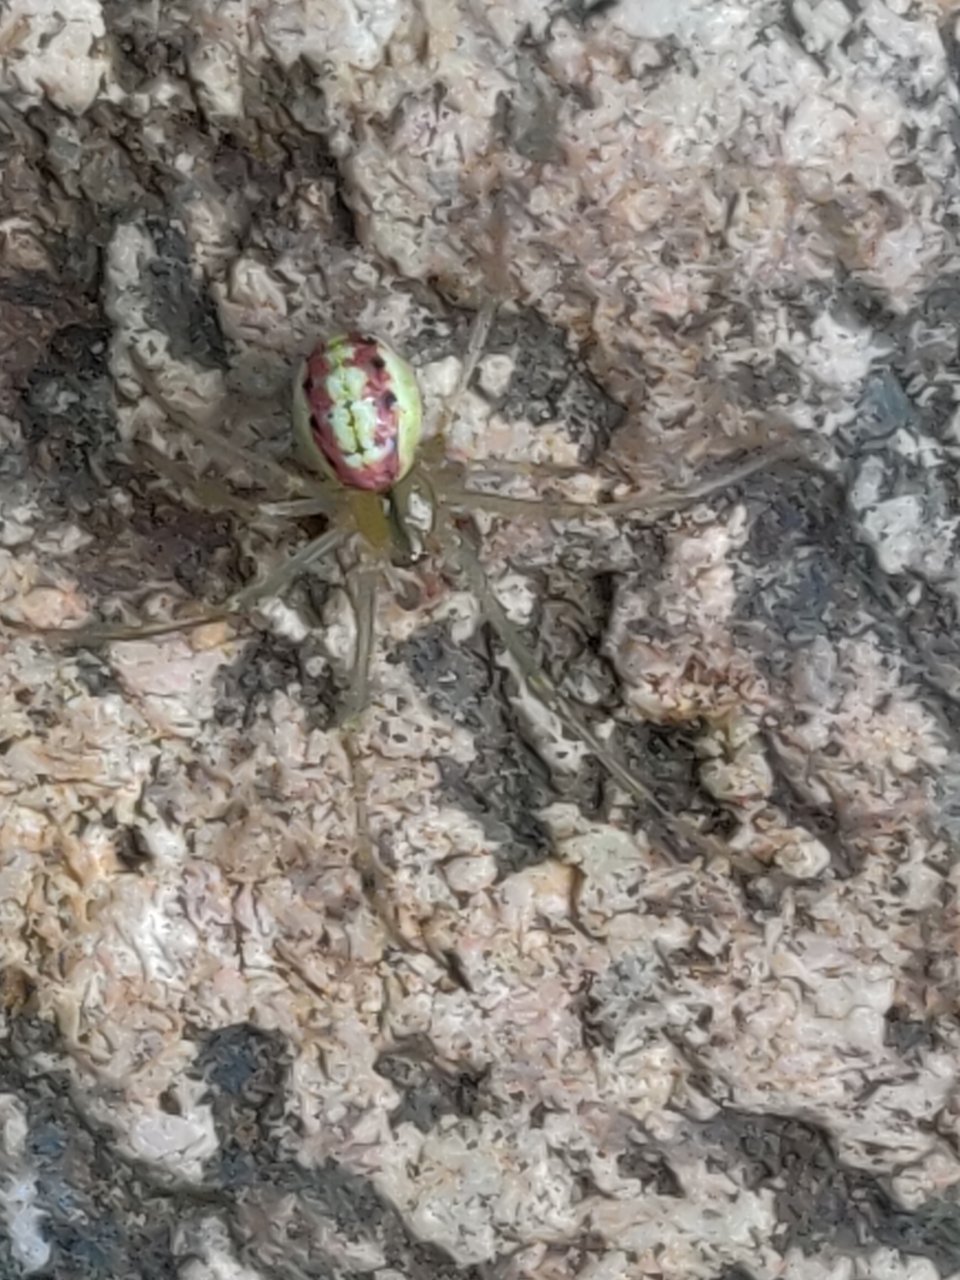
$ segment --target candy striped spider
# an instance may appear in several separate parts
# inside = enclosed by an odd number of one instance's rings
[[[269,502],[249,502],[224,483],[202,481],[204,503],[232,510],[248,518],[324,517],[326,527],[278,566],[213,609],[169,620],[131,625],[95,625],[41,632],[52,642],[82,646],[151,638],[248,613],[263,602],[282,595],[296,579],[326,558],[350,550],[353,558],[345,579],[356,622],[355,654],[339,718],[359,797],[364,794],[363,777],[352,729],[368,704],[377,587],[392,566],[432,558],[442,572],[467,585],[481,613],[531,694],[592,754],[613,781],[634,801],[656,812],[665,828],[686,848],[716,853],[720,845],[692,822],[668,811],[646,783],[596,731],[574,700],[542,668],[519,628],[512,622],[483,569],[473,513],[525,518],[588,519],[592,513],[651,520],[739,480],[764,463],[756,460],[714,481],[680,492],[666,492],[595,505],[566,500],[523,498],[476,488],[472,471],[446,457],[445,436],[484,350],[497,307],[490,303],[476,313],[455,390],[441,412],[435,434],[424,442],[421,397],[413,370],[394,350],[376,337],[351,333],[320,343],[300,366],[293,387],[293,429],[304,468],[298,471],[249,451],[165,405],[165,412],[225,468],[239,467],[262,485],[278,484],[282,494]],[[197,476],[165,455],[146,448],[155,469],[180,488],[197,488]],[[142,384],[163,404],[163,397],[143,360],[138,362]],[[357,824],[366,831],[365,801],[359,799]]]

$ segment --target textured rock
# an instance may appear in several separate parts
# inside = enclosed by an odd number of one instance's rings
[[[622,0],[618,3],[372,0],[192,0],[177,6],[119,0],[10,0],[0,15],[0,1212],[0,1275],[121,1280],[370,1276],[377,1280],[775,1280],[960,1278],[960,1137],[956,839],[960,814],[957,486],[956,14],[936,0]],[[501,497],[621,498],[699,486],[695,500],[649,517],[477,515],[482,561],[510,619],[661,806],[636,805],[523,685],[467,588],[431,555],[393,568],[378,598],[371,703],[348,734],[335,720],[356,634],[351,551],[323,563],[255,618],[75,652],[19,629],[186,614],[273,569],[316,528],[254,515],[289,453],[288,376],[321,333],[354,327],[383,334],[419,371],[432,428],[456,383],[473,313],[493,296],[500,305],[478,374],[448,434],[448,452]],[[254,467],[190,431],[224,426],[227,443],[256,452]],[[665,812],[712,835],[709,848],[684,842]]]

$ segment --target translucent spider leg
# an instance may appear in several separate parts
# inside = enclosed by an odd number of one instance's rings
[[[331,529],[308,543],[269,574],[233,595],[220,607],[186,618],[127,625],[95,625],[75,628],[47,629],[27,628],[8,622],[4,625],[66,645],[94,646],[114,642],[147,639],[192,629],[244,613],[261,600],[279,595],[309,566],[331,553],[347,536],[341,529]]]
[[[406,950],[410,945],[401,927],[396,908],[391,876],[381,862],[371,828],[369,808],[369,777],[363,762],[363,753],[358,740],[359,720],[368,703],[369,679],[375,631],[375,612],[380,566],[375,563],[364,563],[347,582],[356,624],[356,637],[351,679],[339,716],[341,739],[350,770],[353,797],[356,862],[365,894],[393,942]]]
[[[483,617],[490,624],[504,648],[514,661],[529,691],[586,746],[611,777],[635,800],[653,809],[668,828],[699,852],[714,856],[722,851],[718,842],[700,832],[695,824],[672,813],[658,800],[652,790],[627,768],[598,736],[572,703],[542,669],[519,631],[510,620],[492,588],[468,535],[461,530],[452,533],[449,528],[439,533],[454,568],[464,575],[481,606]],[[676,861],[667,850],[661,849],[663,856],[670,862]]]
[[[384,891],[384,873],[374,853],[367,798],[369,781],[353,731],[345,728],[342,733],[342,740],[350,772],[354,812],[354,832],[360,876],[365,893],[372,897],[381,917],[385,914],[380,908],[380,900],[386,901],[389,897]]]
[[[323,482],[289,470],[271,458],[255,453],[235,444],[222,433],[200,425],[183,413],[169,405],[153,371],[138,353],[132,352],[132,359],[137,368],[141,383],[169,419],[188,435],[204,445],[216,461],[240,467],[256,482],[266,480],[282,487],[282,491],[311,497],[323,513],[330,514],[336,509],[336,499]]]
[[[435,464],[443,461],[445,454],[445,440],[446,434],[459,409],[461,401],[473,377],[486,345],[490,330],[498,308],[496,301],[487,301],[477,312],[472,323],[457,382],[438,419],[434,435],[422,447],[422,456]]]
[[[368,800],[369,790],[369,777],[363,763],[363,755],[353,726],[345,726],[341,731],[341,738],[349,769],[354,813],[354,832],[356,865],[364,895],[394,944],[404,950],[411,950],[411,944],[401,927],[391,875],[384,867],[378,854],[371,826]]]
[[[530,498],[490,493],[469,489],[458,483],[443,481],[442,492],[444,500],[453,507],[511,516],[577,519],[595,515],[657,517],[682,509],[706,497],[735,485],[754,474],[767,468],[786,454],[786,448],[774,448],[708,480],[681,490],[667,490],[659,493],[603,502],[579,502],[575,500]]]
[[[284,518],[295,519],[318,515],[332,515],[336,510],[337,506],[335,497],[332,493],[331,496],[322,498],[318,497],[302,498],[260,503],[257,509],[262,514]]]
[[[338,527],[326,531],[289,557],[263,579],[243,589],[230,600],[231,612],[241,612],[262,599],[280,595],[305,570],[334,551],[348,536],[346,532]]]
[[[252,521],[265,512],[266,505],[250,501],[234,493],[225,485],[207,477],[197,477],[186,466],[169,458],[147,443],[137,441],[133,451],[135,455],[141,455],[158,475],[169,482],[177,494],[191,494],[205,510],[232,512],[247,521]]]
[[[462,363],[459,379],[453,394],[448,401],[440,422],[440,432],[444,433],[455,415],[460,402],[472,379],[480,359],[485,349],[490,330],[498,308],[495,301],[490,300],[483,304],[473,321]]]
[[[367,705],[369,690],[369,677],[373,651],[377,587],[380,570],[377,564],[363,564],[347,582],[355,619],[356,637],[354,656],[350,682],[343,704],[341,715],[342,722],[348,726],[356,720]]]

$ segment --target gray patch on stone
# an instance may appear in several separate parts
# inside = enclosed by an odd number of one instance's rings
[[[380,1053],[374,1065],[377,1073],[392,1083],[402,1093],[402,1101],[389,1118],[394,1128],[404,1123],[412,1123],[421,1133],[429,1133],[443,1115],[477,1118],[484,1109],[483,1082],[485,1074],[466,1065],[456,1070],[440,1066],[436,1061],[431,1045],[425,1037],[415,1037]]]
[[[868,549],[859,542],[851,520],[845,486],[840,480],[802,464],[788,463],[757,474],[728,496],[747,505],[750,529],[747,542],[738,558],[738,600],[736,612],[746,644],[760,651],[772,673],[785,675],[797,649],[824,635],[835,637],[857,635],[872,623],[896,646],[899,627],[889,608],[877,610],[878,597],[887,586]]]
[[[664,979],[661,962],[655,958],[628,951],[598,975],[591,978],[580,996],[577,1006],[585,1045],[591,1047],[614,1048],[619,1031],[628,1019],[634,1023],[632,1042],[642,1047],[654,1043],[660,1036],[665,1018],[661,996]]]
[[[114,1147],[111,1134],[84,1113],[67,1070],[40,1064],[58,1060],[59,1043],[52,1025],[20,1016],[10,1022],[11,1032],[0,1044],[0,1090],[14,1094],[26,1110],[28,1122],[25,1156],[34,1172],[37,1208],[41,1212],[51,1257],[42,1274],[52,1280],[175,1280],[179,1264],[170,1247],[177,1225],[200,1211],[204,1194],[156,1183],[147,1167],[124,1159]],[[16,1277],[22,1271],[0,1252],[4,1276]]]
[[[176,30],[169,25],[163,10],[148,0],[102,0],[103,20],[112,42],[112,68],[118,82],[125,91],[132,94],[145,89],[159,76],[164,75],[180,78],[186,77],[186,32]]]
[[[344,1241],[374,1241],[392,1267],[419,1280],[483,1280],[485,1268],[457,1265],[443,1249],[416,1240],[393,1205],[366,1179],[330,1158],[310,1168],[295,1160],[300,1122],[292,1109],[289,1090],[291,1055],[281,1035],[241,1024],[207,1034],[195,1069],[210,1085],[209,1094],[221,1150],[210,1163],[210,1175],[238,1207],[231,1220],[231,1234],[241,1257],[249,1266],[271,1266],[269,1273],[279,1278],[307,1276],[346,1280],[361,1274],[333,1264],[322,1243],[332,1228]],[[269,1237],[271,1207],[280,1197],[287,1201],[282,1242]]]
[[[902,1057],[909,1061],[920,1061],[926,1054],[941,1051],[946,1047],[937,1031],[933,1020],[911,1018],[905,1006],[894,1004],[885,1012],[885,1024],[884,1043]]]
[[[800,394],[801,380],[795,365],[786,353],[778,351],[767,364],[742,363],[737,366],[732,375],[726,375],[724,382],[735,390],[737,402],[747,407],[767,411],[779,402],[789,402]]]
[[[205,1080],[220,1144],[200,1184],[176,1181],[118,1148],[111,1130],[89,1116],[66,1068],[59,1065],[62,1046],[53,1025],[21,1015],[11,1020],[9,1036],[0,1041],[0,1090],[17,1096],[28,1117],[25,1157],[34,1173],[38,1207],[52,1256],[41,1274],[53,1280],[175,1280],[194,1248],[203,1246],[207,1218],[222,1222],[239,1260],[278,1280],[360,1280],[361,1274],[330,1258],[324,1244],[332,1230],[345,1241],[374,1242],[397,1273],[423,1280],[485,1280],[486,1269],[459,1265],[441,1248],[416,1240],[395,1208],[367,1179],[329,1159],[312,1169],[297,1162],[298,1124],[290,1099],[291,1054],[281,1035],[238,1024],[205,1035],[193,1071]],[[21,1274],[5,1239],[0,1237],[0,1275],[14,1277]],[[286,1208],[283,1227],[273,1235],[274,1208],[282,1200]],[[175,1110],[175,1098],[164,1101]]]
[[[696,750],[695,741],[703,727],[698,721],[677,726],[658,725],[648,721],[618,725],[617,743],[629,768],[650,790],[660,805],[669,813],[687,815],[691,817],[707,813],[704,834],[722,834],[729,820],[728,813],[706,790],[700,782],[702,760]],[[660,825],[656,814],[647,814],[644,809],[645,823]],[[664,838],[669,838],[669,832],[663,831]]]
[[[504,675],[477,643],[454,645],[444,627],[431,625],[400,646],[390,660],[402,662],[435,711],[474,734],[477,757],[467,766],[443,759],[438,761],[442,789],[466,812],[477,818],[487,835],[498,844],[496,855],[501,872],[507,873],[550,857],[551,843],[547,830],[534,814],[556,799],[545,764],[517,733],[502,688]]]
[[[863,394],[858,404],[855,428],[863,442],[885,439],[894,431],[909,424],[912,416],[912,409],[899,378],[891,369],[885,368],[870,374],[866,380]]]
[[[278,690],[286,693],[306,712],[306,721],[310,728],[327,729],[333,723],[337,706],[337,690],[318,635],[310,635],[301,641],[292,641],[268,632],[255,635],[245,646],[242,653],[233,663],[219,671],[217,677],[218,694],[213,716],[218,724],[239,724],[248,728],[262,712],[271,695]]]
[[[646,1194],[676,1198],[684,1198],[683,1186],[663,1152],[657,1145],[630,1139],[625,1150],[617,1158],[617,1171],[621,1177],[638,1181]]]
[[[493,325],[486,353],[509,355],[514,360],[515,370],[507,390],[496,406],[506,417],[525,418],[535,424],[559,421],[579,448],[580,461],[585,465],[592,463],[608,448],[613,434],[625,419],[625,408],[612,399],[590,373],[585,364],[570,347],[564,332],[548,324],[535,312],[526,311],[513,315],[502,315]]]
[[[192,268],[190,246],[184,234],[170,223],[155,219],[147,219],[143,226],[152,241],[154,253],[148,261],[142,286],[147,300],[146,315],[151,325],[169,337],[171,355],[178,360],[188,358],[204,367],[221,368],[226,362],[226,349],[215,304],[205,285]]]
[[[960,1206],[946,1201],[930,1201],[912,1212],[899,1207],[885,1179],[849,1166],[838,1159],[828,1132],[818,1125],[794,1117],[752,1114],[727,1108],[700,1129],[700,1140],[720,1148],[725,1169],[731,1160],[739,1167],[746,1186],[751,1190],[770,1189],[774,1194],[783,1250],[798,1246],[806,1253],[828,1244],[841,1252],[860,1255],[873,1243],[896,1249],[907,1255],[930,1258],[943,1275],[953,1273],[960,1264]]]
[[[74,656],[77,682],[94,697],[98,697],[121,692],[121,687],[109,666],[99,655],[91,651],[78,650]]]
[[[614,575],[599,570],[595,561],[576,568],[576,557],[559,540],[550,548],[555,561],[534,573],[537,598],[535,616],[529,631],[534,654],[556,684],[576,701],[581,691],[590,689],[591,706],[610,712],[621,703],[615,670],[602,652],[602,640],[607,628],[614,595]],[[515,566],[522,569],[523,561],[518,556]]]
[[[54,334],[47,348],[26,379],[21,392],[20,413],[28,453],[41,487],[52,500],[74,510],[89,510],[103,494],[102,467],[107,466],[117,443],[111,381],[107,365],[109,329],[104,326],[70,325]]]
[[[960,633],[955,602],[912,576],[909,602],[904,587],[882,570],[870,548],[861,540],[842,480],[801,464],[789,463],[757,474],[730,496],[746,502],[751,525],[747,543],[737,557],[736,631],[742,644],[752,652],[770,680],[776,684],[788,681],[798,653],[825,637],[833,644],[844,638],[869,634],[882,649],[898,655],[904,665],[904,679],[915,681],[922,701],[954,742],[960,732]],[[833,852],[835,873],[848,876],[858,869],[845,847],[836,815],[806,806],[772,750],[768,755],[777,779],[775,798],[802,825],[808,826]],[[943,802],[942,823],[960,823],[960,784],[949,782],[949,769],[939,781]]]
[[[218,604],[249,579],[250,568],[242,562],[231,518],[180,506],[168,498],[162,489],[145,486],[132,470],[119,462],[112,470],[113,478],[135,496],[130,515],[122,514],[112,503],[102,500],[76,519],[78,524],[93,536],[93,540],[73,554],[70,567],[85,592],[96,600],[115,594],[125,596],[129,606],[135,610],[143,589],[153,590],[158,582],[175,582],[202,606]]]

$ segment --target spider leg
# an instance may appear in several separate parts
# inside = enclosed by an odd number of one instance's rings
[[[6,619],[2,623],[3,627],[26,635],[37,636],[57,645],[73,647],[93,647],[116,642],[144,640],[194,629],[223,620],[230,616],[230,611],[225,608],[209,610],[186,618],[160,620],[150,623],[120,624],[93,624],[89,626],[62,628],[35,628]]]
[[[349,769],[354,812],[355,858],[363,892],[394,945],[406,951],[416,950],[404,932],[397,906],[397,895],[394,889],[391,876],[379,856],[371,827],[369,805],[369,776],[364,766],[354,727],[347,725],[341,729],[341,738]]]
[[[587,518],[593,515],[631,515],[657,517],[682,509],[714,493],[735,485],[783,457],[786,450],[778,447],[703,482],[681,490],[670,490],[606,502],[579,502],[574,500],[530,498],[484,492],[465,488],[462,484],[445,480],[440,487],[444,499],[451,507],[512,516],[525,515],[546,518]]]
[[[558,478],[572,478],[582,475],[584,469],[582,465],[570,465],[548,462],[536,463],[512,459],[485,458],[483,459],[469,459],[468,464],[471,476],[478,475],[495,478],[521,476],[546,476]],[[459,464],[455,464],[458,475],[462,468]]]
[[[348,535],[343,529],[337,527],[327,530],[290,556],[264,578],[251,584],[230,598],[225,606],[230,613],[241,613],[261,600],[282,594],[302,572],[334,551]]]
[[[328,497],[313,497],[264,502],[258,505],[258,511],[262,514],[294,519],[317,515],[331,515],[335,513],[337,504],[335,498],[332,494]]]
[[[33,628],[5,620],[3,625],[17,631],[39,636],[60,644],[94,646],[114,642],[146,639],[196,628],[243,613],[260,600],[281,594],[296,577],[312,564],[329,554],[346,536],[341,529],[331,529],[314,539],[284,561],[271,573],[236,593],[221,606],[186,618],[128,625],[97,625],[68,628]]]
[[[379,568],[375,563],[368,563],[360,566],[347,582],[356,621],[356,643],[350,683],[338,717],[344,751],[349,765],[353,798],[357,866],[364,892],[392,941],[404,949],[410,950],[410,943],[401,926],[390,876],[380,858],[371,828],[369,809],[369,777],[364,765],[357,734],[359,719],[368,702],[370,669],[373,649],[376,602]]]
[[[446,434],[459,409],[460,403],[471,381],[485,346],[497,309],[497,302],[489,301],[482,305],[474,317],[456,386],[447,401],[439,417],[434,434],[422,445],[421,454],[428,462],[437,463],[443,460],[445,453],[445,440]]]
[[[375,613],[379,567],[373,563],[360,566],[349,585],[349,590],[356,622],[356,643],[350,682],[341,710],[341,722],[349,726],[358,718],[367,705],[369,694],[369,678],[374,640]]]
[[[421,934],[415,942],[409,935],[409,924],[405,930],[403,914],[391,871],[383,863],[371,828],[369,803],[370,783],[358,737],[359,718],[368,701],[370,668],[374,636],[375,607],[380,568],[375,562],[360,566],[348,581],[351,599],[356,618],[357,634],[351,682],[343,704],[340,719],[341,739],[349,767],[353,799],[356,865],[365,895],[392,942],[405,951],[426,951],[446,972],[451,973],[450,960]]]
[[[599,503],[547,498],[530,498],[484,492],[457,487],[443,486],[443,495],[448,505],[458,509],[515,517],[522,516],[550,519],[584,519],[598,515],[634,515],[655,518],[682,508],[697,500],[700,495],[680,491],[604,503]]]
[[[132,448],[134,459],[139,455],[146,459],[153,470],[170,483],[177,494],[192,494],[206,510],[219,510],[231,512],[250,522],[265,510],[260,504],[246,500],[217,481],[206,477],[198,477],[189,468],[165,455],[146,442],[136,441]]]
[[[692,845],[701,853],[715,855],[723,849],[716,840],[702,834],[694,823],[672,813],[660,803],[651,789],[619,760],[607,745],[597,735],[573,704],[543,670],[518,629],[510,620],[492,588],[480,561],[467,536],[459,531],[452,533],[448,529],[440,535],[453,563],[463,574],[480,604],[483,615],[516,665],[529,691],[567,728],[586,746],[611,777],[635,800],[655,810],[661,820],[683,840]],[[673,863],[673,857],[667,850],[661,849],[663,856]]]
[[[253,452],[235,444],[222,433],[200,425],[188,416],[168,404],[154,372],[139,353],[132,351],[131,357],[137,369],[139,380],[150,395],[162,408],[167,417],[186,433],[204,445],[217,461],[239,466],[255,480],[268,479],[281,486],[283,491],[310,495],[319,501],[330,500],[328,489],[320,482],[288,470],[273,459]]]
[[[478,310],[473,321],[456,386],[438,420],[435,435],[425,443],[422,454],[432,464],[443,462],[445,454],[445,436],[459,409],[461,400],[469,385],[485,348],[490,330],[501,301],[512,293],[508,268],[509,254],[507,245],[509,226],[505,189],[501,185],[494,195],[489,227],[489,246],[480,248],[478,254],[492,295]]]

